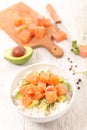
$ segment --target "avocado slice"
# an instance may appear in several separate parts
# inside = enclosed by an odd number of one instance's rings
[[[42,111],[45,111],[47,109],[48,105],[49,105],[47,100],[46,99],[42,99],[40,104],[39,107]]]
[[[67,95],[61,95],[63,96],[58,96],[57,98],[57,102],[63,102],[67,100]]]
[[[23,56],[19,57],[14,57],[12,54],[12,49],[14,48],[11,48],[5,51],[4,54],[4,58],[9,61],[13,63],[13,64],[17,64],[20,65],[25,63],[31,58],[33,51],[33,49],[31,47],[25,46],[24,47],[26,51],[26,52]]]
[[[33,101],[29,106],[28,108],[32,108],[35,107],[39,105],[39,100],[33,100]]]

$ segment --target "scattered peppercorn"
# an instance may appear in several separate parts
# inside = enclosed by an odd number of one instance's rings
[[[69,72],[70,70],[74,76],[76,74],[75,70],[77,66],[78,67],[79,66],[77,64],[73,64],[75,65],[72,64],[73,62],[69,56],[67,59],[68,61],[71,65],[69,68]],[[80,86],[78,86],[82,80],[79,78],[78,78],[76,82],[77,86],[77,89],[80,89]]]
[[[77,80],[80,82],[83,80],[79,79]]]
[[[73,63],[73,61],[69,61],[72,63]]]
[[[77,84],[79,84],[78,80],[76,83]]]
[[[79,78],[76,83],[78,85],[79,85],[82,80],[82,79]],[[81,86],[77,86],[77,89],[80,89],[80,87]]]
[[[77,89],[80,89],[80,87],[77,87]]]
[[[70,61],[70,58],[69,57],[66,59]]]
[[[72,69],[70,66],[69,70],[71,71]]]
[[[77,67],[77,65],[74,66]]]
[[[72,74],[75,75],[75,73]]]
[[[75,75],[75,67],[77,67],[77,65],[73,65],[73,64],[69,67],[69,71],[73,71],[73,75]],[[73,63],[73,62],[69,56],[68,59],[67,57],[68,62]]]

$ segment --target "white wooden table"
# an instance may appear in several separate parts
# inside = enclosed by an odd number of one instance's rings
[[[16,45],[16,43],[6,34],[1,30],[0,31],[0,130],[87,130],[87,75],[79,74],[73,75],[73,71],[83,71],[87,70],[87,58],[82,58],[71,53],[70,49],[71,47],[71,43],[69,40],[61,42],[62,43],[55,43],[64,49],[64,56],[61,58],[56,58],[48,52],[45,48],[41,48],[35,49],[32,57],[30,61],[23,65],[19,66],[12,64],[4,59],[3,56],[3,51],[7,49]],[[66,71],[66,75],[68,72],[72,78],[73,79],[74,79],[76,85],[76,95],[75,100],[71,108],[68,113],[67,113],[59,119],[52,122],[39,124],[40,123],[34,123],[23,117],[13,109],[12,105],[10,101],[9,94],[10,85],[11,81],[14,77],[18,70],[25,67],[36,63],[52,63],[56,64],[61,67]],[[83,43],[81,35],[81,30],[79,31],[77,27],[77,23],[80,13],[80,12],[83,8],[87,9],[87,0],[21,0],[31,7],[39,13],[49,18],[51,18],[48,13],[46,9],[46,4],[49,3],[53,4],[53,5],[58,13],[66,29],[66,32],[68,32],[72,40],[78,40],[79,44]],[[0,10],[2,10],[6,8],[15,3],[19,2],[19,0],[12,1],[12,0],[4,0],[0,2]],[[76,83],[80,77],[82,81],[78,86]],[[69,71],[69,67],[73,66],[73,70]],[[67,58],[70,58],[70,62],[69,62]],[[87,41],[83,41],[86,43]],[[81,89],[77,89],[79,87]]]

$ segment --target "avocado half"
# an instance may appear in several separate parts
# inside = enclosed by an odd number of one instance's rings
[[[11,48],[5,51],[4,54],[4,58],[9,61],[13,63],[13,64],[17,64],[20,65],[25,63],[31,58],[33,51],[33,49],[31,47],[25,46],[24,47],[26,51],[26,52],[23,56],[19,57],[16,57],[12,56],[12,49],[14,48]]]

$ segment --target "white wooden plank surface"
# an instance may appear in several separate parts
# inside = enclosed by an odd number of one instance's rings
[[[82,58],[78,56],[73,55],[70,51],[71,44],[69,41],[65,41],[61,43],[57,44],[63,48],[65,53],[63,57],[59,59],[52,56],[48,50],[41,48],[35,49],[32,57],[31,60],[24,65],[20,66],[14,65],[4,60],[3,55],[4,50],[5,50],[16,45],[14,41],[7,36],[4,32],[0,30],[0,130],[87,130],[87,76],[85,75],[77,75],[73,76],[71,72],[73,71],[69,72],[69,68],[72,64],[76,71],[82,71],[87,70],[87,58],[85,59]],[[40,124],[31,122],[27,119],[20,115],[13,109],[9,96],[10,82],[14,77],[17,71],[26,66],[36,63],[44,63],[52,63],[56,64],[61,67],[67,72],[65,73],[70,73],[70,76],[74,79],[75,83],[79,77],[83,80],[82,81],[80,85],[80,90],[77,89],[76,94],[75,100],[72,107],[71,108],[68,113],[67,113],[59,119],[55,121],[47,123]],[[70,35],[72,40],[77,40],[80,42],[79,32],[76,25],[76,18],[79,13],[80,10],[85,6],[87,6],[87,1],[85,0],[40,0],[42,1],[36,0],[25,0],[27,1],[21,0],[22,1],[23,1],[38,12],[39,12],[47,17],[51,18],[45,8],[47,3],[51,3],[59,14],[61,18],[63,23]],[[4,0],[0,2],[0,10],[4,9],[15,3],[19,2],[19,0],[12,1],[12,0]],[[67,58],[69,57],[74,62],[72,63],[68,62]],[[76,64],[79,67],[75,67]],[[35,6],[38,5],[40,6]]]

